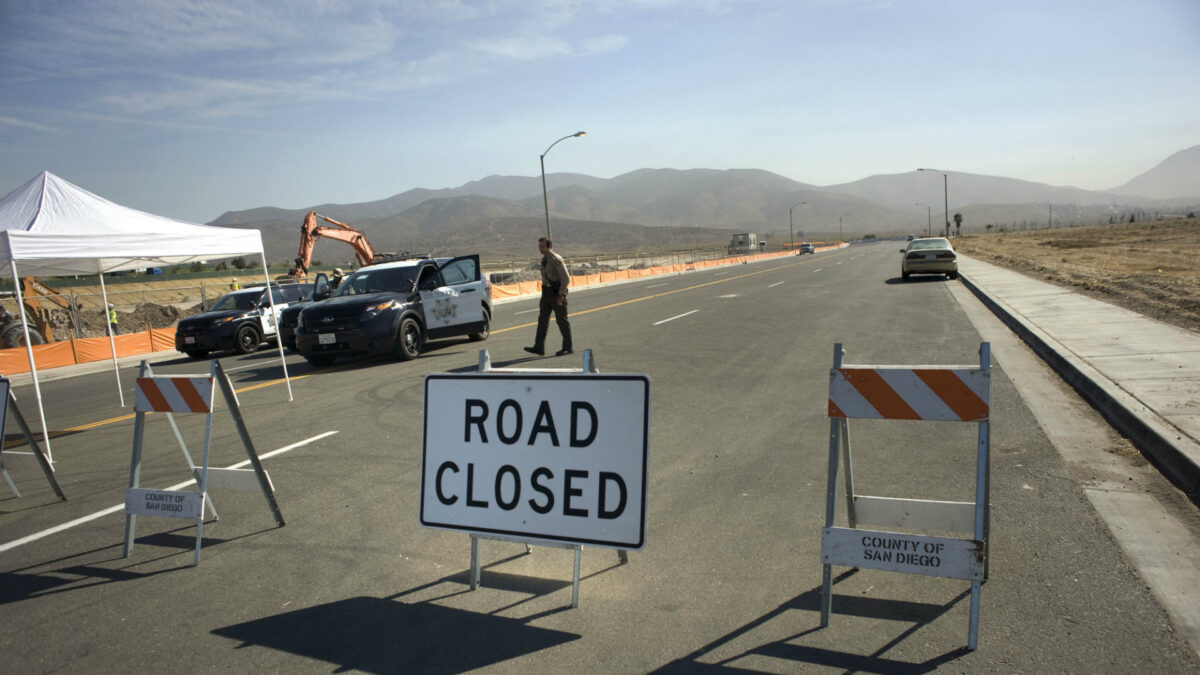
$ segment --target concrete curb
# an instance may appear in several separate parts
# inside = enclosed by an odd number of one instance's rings
[[[959,280],[1006,325],[1025,342],[1115,428],[1130,439],[1171,481],[1195,502],[1200,498],[1200,448],[1173,425],[1132,396],[1031,322],[1025,321],[1023,316],[960,273]]]

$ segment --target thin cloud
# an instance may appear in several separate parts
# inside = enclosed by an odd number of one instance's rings
[[[9,126],[53,133],[69,133],[61,129],[55,128],[29,121],[5,116],[0,116],[0,124]]]

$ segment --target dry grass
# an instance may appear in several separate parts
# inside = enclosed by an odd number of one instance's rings
[[[1045,281],[1074,289],[1122,307],[1189,330],[1200,331],[1200,219],[1146,223],[983,234],[954,238],[955,248],[968,256],[1018,271]]]

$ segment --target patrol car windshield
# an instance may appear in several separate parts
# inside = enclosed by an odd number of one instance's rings
[[[414,280],[418,267],[412,266],[376,269],[366,268],[359,270],[342,281],[334,296],[345,296],[381,292],[407,292],[412,290],[414,286]]]
[[[252,292],[230,293],[223,296],[215,303],[209,311],[219,311],[248,310],[257,308],[259,300],[262,296],[262,291],[257,292]]]

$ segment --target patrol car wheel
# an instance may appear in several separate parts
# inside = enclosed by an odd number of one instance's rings
[[[235,335],[235,349],[238,354],[246,354],[256,352],[261,342],[261,338],[257,330],[251,325],[244,325],[238,329]]]
[[[478,332],[469,334],[468,338],[472,341],[482,341],[488,339],[490,332],[490,318],[486,308],[483,312],[483,328]]]
[[[423,335],[420,324],[410,316],[401,320],[394,349],[395,356],[402,361],[412,360],[419,356],[423,343]]]

